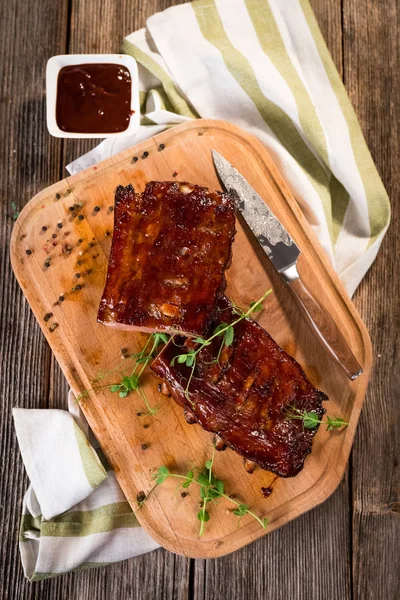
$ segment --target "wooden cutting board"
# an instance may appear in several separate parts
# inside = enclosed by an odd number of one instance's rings
[[[141,524],[155,540],[171,551],[192,557],[216,557],[229,553],[286,523],[325,500],[335,489],[343,476],[365,394],[372,363],[371,343],[366,329],[266,150],[255,138],[234,126],[222,121],[198,120],[171,129],[74,176],[65,179],[41,192],[28,203],[17,220],[11,241],[11,258],[16,277],[75,395],[88,388],[101,371],[108,371],[121,361],[121,348],[133,353],[142,348],[147,336],[112,330],[96,323],[97,310],[105,279],[113,225],[112,206],[116,185],[132,183],[138,192],[151,180],[183,180],[213,188],[220,188],[211,157],[213,147],[235,165],[266,201],[288,230],[301,250],[299,269],[306,284],[330,312],[350,344],[365,373],[352,383],[321,347],[298,311],[291,294],[248,231],[239,224],[233,250],[233,263],[227,274],[227,295],[240,305],[246,306],[272,287],[274,292],[257,318],[281,346],[301,363],[312,382],[329,395],[328,414],[342,416],[350,423],[347,428],[330,433],[321,428],[314,439],[312,454],[306,460],[304,470],[294,479],[280,479],[258,468],[252,475],[245,473],[242,459],[230,449],[216,455],[214,471],[216,476],[224,480],[226,492],[233,494],[258,514],[269,518],[270,523],[266,531],[248,516],[244,517],[239,526],[227,500],[209,508],[211,518],[201,540],[198,536],[198,491],[193,484],[185,498],[175,492],[176,480],[169,480],[153,492],[141,509],[137,510],[136,494],[151,490],[151,474],[161,465],[184,475],[191,466],[200,468],[211,454],[211,435],[196,425],[187,425],[180,407],[158,392],[157,382],[150,373],[145,375],[144,386],[151,405],[161,405],[155,417],[136,415],[145,409],[140,398],[132,393],[125,400],[107,390],[92,393],[81,402],[81,407],[117,476],[119,482]],[[262,487],[272,488],[272,492],[266,499],[261,492]]]

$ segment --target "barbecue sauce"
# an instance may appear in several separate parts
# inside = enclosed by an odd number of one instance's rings
[[[121,132],[126,130],[129,124],[131,113],[131,75],[127,68],[117,64],[83,64],[63,67],[59,73],[57,87],[56,118],[58,127],[63,131],[73,133],[91,133],[108,134]]]

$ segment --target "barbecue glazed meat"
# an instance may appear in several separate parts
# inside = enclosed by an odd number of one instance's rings
[[[154,181],[147,184],[143,194],[135,194],[132,186],[118,187],[115,196],[114,231],[106,283],[98,313],[98,321],[106,325],[125,329],[154,332],[159,331],[173,332],[180,331],[186,335],[203,335],[207,329],[218,296],[222,294],[225,287],[224,271],[228,267],[231,256],[231,247],[235,232],[235,202],[230,195],[187,183]]]
[[[244,457],[248,465],[250,461],[282,477],[296,476],[302,468],[306,457],[311,451],[312,439],[318,429],[305,429],[301,420],[290,420],[287,411],[295,407],[301,410],[313,411],[320,417],[325,413],[321,403],[328,398],[310,383],[299,364],[275,343],[269,334],[252,319],[246,318],[234,327],[234,339],[232,345],[223,347],[219,362],[215,362],[222,340],[218,336],[210,345],[203,348],[197,356],[196,367],[186,397],[185,392],[191,369],[175,361],[171,367],[171,358],[185,351],[185,347],[180,349],[170,342],[151,365],[152,371],[166,382],[173,397],[184,409],[188,422],[196,421],[206,430],[216,433],[218,442],[223,448],[224,443]],[[209,333],[221,322],[231,323],[237,318],[228,299],[220,298]],[[194,343],[177,336],[174,341],[187,347],[197,347]]]

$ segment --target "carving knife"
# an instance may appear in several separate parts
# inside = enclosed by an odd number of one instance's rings
[[[239,172],[220,154],[212,149],[212,155],[215,167],[221,182],[226,190],[236,197],[239,210],[264,251],[293,293],[305,317],[325,348],[344,370],[350,380],[354,380],[362,373],[362,369],[337,325],[331,316],[305,286],[297,269],[297,261],[300,254],[300,250],[290,235],[270,209],[266,203]]]

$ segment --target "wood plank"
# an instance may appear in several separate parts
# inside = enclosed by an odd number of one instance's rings
[[[368,145],[392,200],[392,222],[376,262],[363,281],[356,295],[355,302],[366,319],[374,342],[375,356],[375,368],[354,446],[351,465],[353,512],[353,595],[355,600],[382,598],[393,600],[398,597],[400,586],[398,559],[400,551],[400,526],[399,511],[400,470],[398,466],[400,442],[398,428],[400,414],[398,396],[400,377],[396,366],[399,361],[398,337],[400,329],[399,282],[398,259],[400,252],[399,239],[400,223],[399,204],[396,200],[400,182],[398,166],[400,112],[398,106],[399,88],[399,39],[395,24],[398,17],[398,5],[395,0],[372,3],[365,0],[344,0],[344,73],[347,88],[360,120]]]
[[[40,594],[38,600],[53,600],[57,599],[76,600],[108,600],[116,598],[123,600],[142,600],[165,599],[188,600],[189,560],[160,549],[131,560],[91,570],[70,573],[32,586],[40,588]]]
[[[50,351],[13,276],[9,259],[9,240],[13,224],[13,202],[18,212],[32,195],[58,178],[61,158],[60,143],[48,136],[45,124],[44,78],[46,62],[49,55],[65,51],[67,23],[67,1],[55,3],[50,0],[33,0],[29,3],[13,1],[0,3],[0,73],[1,85],[0,154],[1,240],[0,277],[2,284],[0,299],[0,349],[2,365],[2,375],[0,385],[0,450],[2,458],[0,473],[0,529],[2,533],[0,548],[0,597],[8,600],[38,598],[40,587],[33,587],[23,576],[17,540],[23,495],[28,484],[17,445],[11,417],[11,407],[46,408],[49,383]]]
[[[349,537],[342,534],[348,530],[348,515],[346,511],[348,483],[347,477],[340,485],[336,493],[321,506],[278,530],[231,555],[207,562],[207,574],[205,586],[205,600],[230,597],[236,600],[247,600],[251,598],[259,598],[263,600],[317,600],[336,599],[345,600],[351,598],[350,581],[348,570]]]

